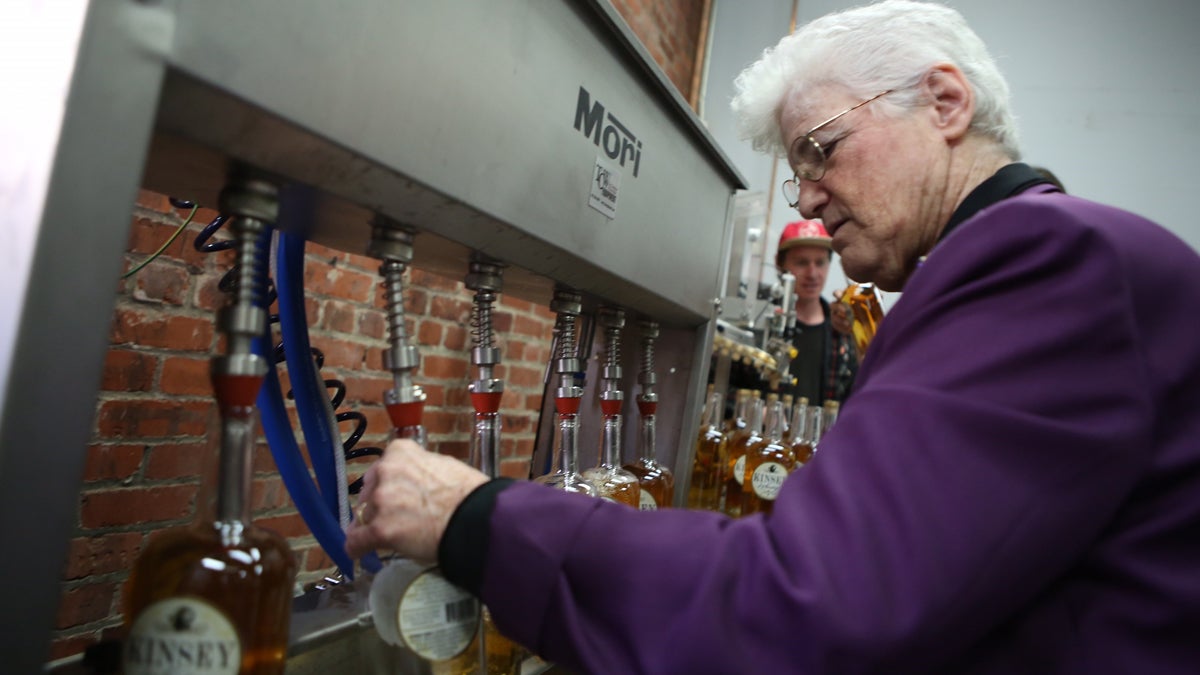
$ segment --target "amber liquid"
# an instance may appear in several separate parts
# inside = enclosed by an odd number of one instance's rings
[[[606,466],[600,466],[583,471],[583,478],[597,489],[600,497],[630,506],[637,509],[640,503],[640,487],[636,476],[625,470]]]
[[[745,516],[757,513],[771,513],[778,490],[777,485],[781,483],[796,467],[796,462],[790,446],[782,443],[762,441],[747,450],[743,482],[741,515]]]
[[[124,607],[126,632],[143,610],[157,601],[180,596],[198,597],[219,609],[235,627],[241,646],[241,675],[283,674],[286,661],[294,582],[297,571],[295,559],[285,539],[276,533],[248,524],[239,536],[221,534],[213,523],[170,531],[152,540],[136,561],[127,586]]]
[[[477,634],[468,647],[461,655],[446,661],[435,662],[431,664],[431,675],[479,675],[483,673],[490,675],[519,675],[526,650],[502,634],[495,625],[488,610],[483,606],[481,626],[484,648],[480,650],[480,633]],[[485,659],[486,668],[480,668],[480,658]]]
[[[652,459],[641,458],[634,463],[625,466],[624,468],[637,477],[640,485],[640,490],[649,494],[653,501],[655,510],[672,506],[674,497],[674,477],[672,472],[664,466]],[[646,504],[640,502],[639,508],[643,510],[650,510]]]
[[[814,454],[813,447],[810,442],[803,440],[799,440],[791,445],[791,449],[798,468],[809,462],[812,458]]]
[[[842,301],[850,306],[854,318],[853,329],[857,349],[859,354],[864,354],[870,342],[873,338],[884,315],[880,301],[873,284],[852,284],[843,294]]]
[[[750,448],[764,440],[761,435],[747,430],[740,430],[731,441],[725,466],[724,493],[725,497],[724,512],[728,515],[735,518],[744,515],[742,511],[745,469],[745,461],[740,461],[747,457],[747,453]]]
[[[728,444],[725,434],[713,428],[703,428],[698,436],[688,497],[688,508],[720,511],[721,507],[720,499],[725,478]]]

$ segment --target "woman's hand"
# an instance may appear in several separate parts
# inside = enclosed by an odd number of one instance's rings
[[[463,499],[477,487],[488,481],[486,475],[457,459],[428,452],[412,441],[402,439],[391,442],[380,459],[367,470],[355,513],[355,519],[347,531],[346,552],[355,559],[375,549],[389,549],[421,563],[436,562],[438,546],[451,516]]]

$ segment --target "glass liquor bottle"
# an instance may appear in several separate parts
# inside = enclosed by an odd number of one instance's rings
[[[856,348],[860,357],[865,353],[879,326],[884,316],[879,296],[873,284],[869,283],[862,284],[851,284],[844,292],[841,297],[841,301],[849,305],[854,319],[852,328],[856,344]]]
[[[763,440],[762,432],[764,404],[761,398],[751,397],[748,401],[747,423],[743,433],[735,434],[730,443],[726,463],[727,469],[724,484],[725,501],[724,512],[734,518],[742,516],[742,510],[745,472],[748,451]]]
[[[250,342],[265,330],[265,312],[261,307],[265,279],[257,262],[267,222],[254,217],[238,216],[231,225],[240,250],[236,301],[219,312],[218,324],[227,335],[228,354],[212,359],[212,381],[221,417],[215,511],[206,513],[193,526],[172,530],[152,539],[134,563],[126,589],[124,608],[126,635],[122,671],[128,675],[156,673],[209,673],[271,674],[284,673],[294,582],[298,566],[284,537],[252,524],[249,514],[250,466],[257,421],[254,403],[267,367],[263,359],[251,353]],[[250,202],[259,201],[267,185],[252,180],[222,194],[222,210],[237,212],[245,188]]]
[[[787,436],[784,437],[792,449],[792,454],[796,459],[796,469],[804,466],[812,457],[812,446],[808,441],[808,418],[811,408],[808,404],[808,397],[800,396],[792,410],[792,421],[788,428]]]
[[[783,403],[775,400],[767,406],[762,440],[748,448],[745,459],[742,512],[743,516],[759,513],[770,513],[776,498],[786,478],[797,466],[790,446],[783,441],[784,418]]]
[[[500,350],[496,345],[492,319],[492,307],[502,287],[502,268],[499,263],[486,259],[480,254],[473,254],[464,285],[475,292],[473,300],[471,361],[477,372],[477,378],[469,384],[470,397],[475,411],[469,458],[471,464],[493,479],[500,476],[501,429],[499,411],[504,385],[503,379],[495,377],[495,368],[501,361]],[[473,668],[464,672],[484,672],[488,675],[514,675],[519,672],[524,650],[498,630],[486,606],[481,606],[481,626],[474,645],[467,649],[467,654],[474,654]],[[486,667],[478,668],[480,660]]]
[[[803,428],[801,435],[793,436],[792,450],[799,466],[806,464],[815,455],[818,443],[823,433],[825,416],[823,409],[813,406],[805,406]]]
[[[721,392],[713,392],[709,396],[696,442],[691,479],[688,496],[688,508],[718,511],[723,510],[722,491],[727,465],[728,444],[726,435],[722,430],[722,422],[724,401]]]
[[[558,386],[555,391],[555,420],[552,455],[552,465],[550,473],[534,479],[538,483],[564,491],[599,496],[596,487],[582,476],[578,467],[578,414],[583,390],[576,382],[575,373],[582,371],[578,354],[576,321],[582,310],[582,298],[578,293],[560,288],[555,291],[555,297],[550,307],[557,314],[555,328],[555,369],[558,379]]]
[[[642,362],[638,377],[641,388],[637,401],[639,416],[638,454],[636,460],[624,467],[638,478],[640,489],[639,509],[644,510],[654,510],[671,506],[674,498],[674,476],[672,471],[656,460],[656,417],[658,398],[654,388],[656,384],[656,375],[653,362],[654,346],[659,331],[657,322],[642,321],[640,325],[642,334]]]
[[[598,312],[599,325],[604,329],[606,339],[605,348],[605,358],[601,378],[600,404],[603,416],[597,465],[583,472],[584,478],[593,484],[602,498],[639,509],[640,497],[640,486],[637,476],[620,466],[621,454],[623,419],[621,412],[624,392],[620,388],[622,369],[620,358],[621,330],[624,326],[625,319],[623,310],[602,306]]]
[[[834,400],[827,400],[823,405],[823,423],[822,432],[828,432],[829,430],[837,420],[840,410],[840,404]]]

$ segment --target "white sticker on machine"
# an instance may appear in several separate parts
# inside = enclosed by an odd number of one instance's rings
[[[450,659],[462,653],[469,646],[477,631],[480,619],[479,602],[464,590],[450,583],[439,573],[431,569],[420,574],[406,589],[397,609],[399,629],[405,643],[413,652],[425,659],[439,661]]]
[[[611,219],[615,218],[616,214],[621,173],[612,163],[598,156],[594,170],[589,199],[589,206]]]

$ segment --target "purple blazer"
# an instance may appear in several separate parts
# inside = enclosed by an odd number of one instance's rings
[[[482,526],[488,531],[480,592],[503,632],[574,671],[592,673],[1080,673],[1196,673],[1200,666],[1200,258],[1181,240],[1141,217],[1074,197],[1037,190],[985,207],[948,235],[914,274],[878,332],[836,426],[827,434],[814,461],[787,479],[772,514],[735,521],[714,513],[677,510],[643,512],[522,482],[499,490]]]

